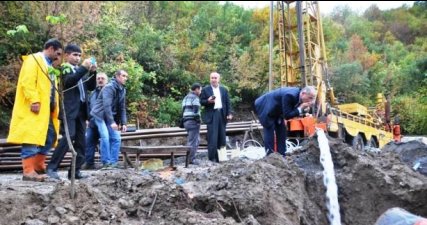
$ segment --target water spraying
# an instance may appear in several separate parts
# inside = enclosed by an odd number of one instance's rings
[[[320,149],[320,161],[324,169],[323,174],[323,182],[327,190],[326,192],[327,202],[327,207],[329,211],[328,216],[331,225],[341,225],[341,221],[339,209],[338,196],[338,192],[335,177],[334,171],[334,167],[327,138],[322,129],[317,129],[316,134],[317,132],[318,141]]]

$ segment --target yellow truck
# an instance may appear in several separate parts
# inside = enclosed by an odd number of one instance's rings
[[[315,126],[324,129],[332,137],[341,138],[358,150],[362,150],[364,146],[381,147],[391,141],[400,141],[400,127],[398,123],[390,124],[390,104],[382,94],[377,95],[377,107],[370,109],[357,103],[344,104],[338,105],[332,88],[329,82],[329,78],[322,23],[320,15],[319,2],[315,1],[278,1],[276,5],[277,12],[276,14],[279,36],[281,79],[281,86],[298,86],[303,87],[309,85],[316,86],[318,91],[315,106],[312,112],[314,117],[294,118],[288,121],[288,137],[306,137],[314,134]]]

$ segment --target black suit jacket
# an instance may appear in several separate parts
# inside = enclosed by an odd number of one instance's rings
[[[200,97],[201,106],[202,104],[204,107],[204,111],[202,114],[202,118],[204,122],[204,123],[208,124],[212,123],[212,119],[214,111],[214,107],[215,105],[214,103],[210,103],[208,102],[208,98],[213,95],[213,90],[211,85],[210,85],[203,87]],[[220,88],[220,92],[222,104],[222,113],[225,123],[227,123],[227,119],[226,117],[231,114],[232,110],[231,109],[231,104],[229,96],[227,89],[220,85],[219,88]]]
[[[93,72],[85,76],[88,72],[86,68],[82,66],[76,68],[74,72],[68,69],[62,68],[62,76],[61,83],[62,91],[66,91],[63,94],[64,107],[66,113],[67,119],[76,119],[79,115],[83,115],[83,119],[86,120],[88,119],[87,108],[87,104],[80,101],[80,92],[77,84],[79,80],[83,78],[83,82],[84,81],[89,78],[89,81],[84,82],[84,86],[86,97],[86,101],[90,100],[89,99],[88,94],[88,90],[91,91],[96,88],[96,72]],[[61,107],[59,118],[63,121],[63,112]]]

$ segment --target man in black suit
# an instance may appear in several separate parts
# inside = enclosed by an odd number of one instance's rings
[[[274,152],[274,139],[277,143],[277,151],[284,156],[286,152],[286,142],[287,134],[286,127],[284,123],[284,119],[290,119],[294,117],[302,116],[305,112],[305,110],[309,110],[315,101],[317,92],[314,86],[307,86],[302,89],[297,87],[282,87],[269,92],[256,99],[255,103],[255,107],[259,120],[263,127],[265,148],[268,155]]]
[[[210,84],[203,88],[201,94],[200,99],[201,105],[203,105],[205,109],[202,118],[207,125],[208,155],[208,159],[214,162],[219,162],[218,155],[218,149],[226,146],[226,126],[227,120],[232,120],[231,108],[231,104],[229,96],[227,89],[220,85],[219,84],[220,78],[220,74],[216,72],[210,73]]]
[[[84,177],[80,172],[80,168],[85,160],[85,139],[86,121],[88,117],[87,112],[87,106],[86,102],[87,96],[87,90],[94,90],[96,86],[96,65],[91,63],[91,59],[84,60],[81,66],[78,66],[81,58],[81,50],[79,46],[72,44],[68,44],[65,49],[65,62],[61,68],[62,72],[60,84],[62,89],[65,113],[65,117],[61,107],[59,119],[63,121],[66,118],[68,125],[69,134],[74,148],[77,153],[75,178],[80,179]],[[58,144],[47,167],[47,175],[54,179],[60,179],[57,173],[57,170],[66,153],[69,149],[65,133],[64,123],[61,122],[60,132],[63,135]],[[69,180],[71,176],[71,167],[68,173]]]

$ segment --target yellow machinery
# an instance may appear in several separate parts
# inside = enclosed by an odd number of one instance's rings
[[[315,86],[318,92],[315,106],[313,110],[314,117],[306,118],[295,118],[288,121],[288,131],[290,137],[300,137],[314,134],[314,127],[319,127],[327,130],[330,136],[341,138],[358,150],[362,150],[365,145],[380,147],[393,140],[400,141],[400,125],[391,126],[389,116],[389,104],[381,93],[377,98],[377,107],[371,110],[357,103],[338,105],[333,92],[333,88],[330,86],[322,23],[319,8],[319,3],[315,1],[278,1],[276,6],[277,10],[280,54],[281,67],[281,86],[298,86],[303,87],[309,85]]]

